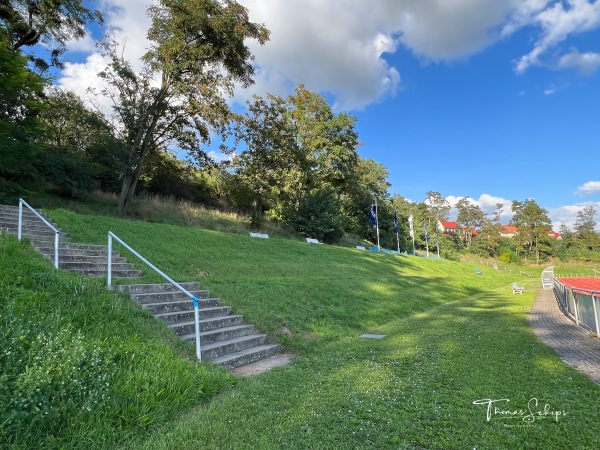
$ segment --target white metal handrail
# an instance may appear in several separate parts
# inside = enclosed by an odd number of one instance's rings
[[[58,251],[59,243],[59,239],[60,231],[50,223],[33,208],[26,202],[21,198],[19,200],[18,232],[18,240],[21,240],[22,236],[22,232],[23,220],[22,216],[23,214],[23,204],[36,215],[45,224],[54,231],[55,235],[55,267],[58,268],[59,266],[59,249]]]
[[[140,254],[116,235],[110,231],[108,233],[108,260],[107,283],[109,288],[111,287],[112,277],[112,240],[115,239],[147,265],[191,299],[194,303],[195,327],[196,355],[198,360],[201,361],[200,327],[199,322],[199,302],[197,297],[196,297],[156,267]]]

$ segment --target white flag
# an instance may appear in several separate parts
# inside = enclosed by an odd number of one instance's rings
[[[413,215],[411,214],[408,219],[409,223],[410,230],[410,234],[409,232],[411,238],[414,238],[413,225]]]

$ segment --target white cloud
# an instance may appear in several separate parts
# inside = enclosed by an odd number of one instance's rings
[[[583,195],[588,195],[600,193],[600,181],[591,181],[585,183],[581,186],[577,188],[576,194]]]
[[[125,58],[130,61],[135,69],[141,68],[140,58],[145,52],[149,44],[146,38],[146,34],[151,22],[146,13],[147,8],[153,2],[148,0],[100,0],[99,9],[103,12],[106,26],[113,29],[115,40],[122,45],[122,51]],[[74,92],[86,100],[90,98],[87,92],[88,88],[99,90],[103,87],[102,80],[96,75],[106,67],[109,61],[102,58],[96,51],[89,54],[83,62],[67,62],[58,83],[63,88]],[[93,39],[89,36],[83,44],[73,41],[69,44],[69,51],[81,51],[90,44]],[[108,106],[106,99],[96,99],[96,101]]]
[[[468,198],[471,203],[480,207],[485,214],[490,215],[497,211],[497,204],[502,204],[502,211],[500,218],[503,223],[508,222],[513,214],[511,207],[513,201],[500,197],[494,196],[487,194],[481,194],[479,199]],[[451,217],[456,217],[457,214],[456,205],[459,201],[466,197],[456,196],[448,196],[446,197],[452,208]]]
[[[577,220],[577,213],[581,211],[586,207],[593,207],[598,212],[600,212],[600,202],[585,202],[572,205],[568,205],[549,209],[548,212],[553,224],[553,229],[558,232],[562,224],[573,230],[573,226]]]
[[[591,52],[581,53],[574,48],[572,51],[562,56],[559,60],[555,68],[557,69],[574,68],[578,70],[583,75],[589,75],[595,71],[600,65],[600,54]]]
[[[515,71],[522,72],[532,65],[542,65],[542,57],[573,34],[592,30],[600,26],[600,1],[584,0],[447,0],[382,0],[375,2],[352,0],[288,0],[284,1],[240,0],[249,10],[251,21],[263,23],[271,32],[271,39],[263,47],[253,41],[249,42],[256,59],[256,84],[248,91],[237,91],[235,101],[242,103],[253,94],[263,95],[269,93],[288,95],[297,84],[305,84],[308,89],[331,95],[338,110],[360,109],[393,95],[401,88],[401,63],[391,64],[388,56],[397,53],[401,45],[425,62],[445,62],[469,57],[501,39],[508,39],[524,27],[532,27],[532,32],[540,34],[530,52],[518,59]],[[150,21],[145,12],[152,0],[100,0],[99,4],[104,13],[107,25],[115,28],[117,41],[126,43],[124,54],[134,65],[149,46],[146,36]],[[573,49],[555,62],[555,69],[576,68],[584,73],[592,73],[600,64],[600,55],[592,51],[583,53]],[[76,68],[71,64],[69,75],[59,82],[66,88],[78,90],[83,81],[90,83],[97,73],[97,59],[89,58]],[[89,50],[93,41],[89,40],[73,44],[72,49]]]
[[[524,20],[522,25],[531,24],[542,28],[542,35],[537,41],[531,51],[516,61],[515,68],[516,73],[522,73],[531,66],[542,65],[541,58],[547,51],[565,40],[572,34],[586,32],[600,27],[600,2],[593,0],[566,0],[567,8],[563,2],[559,1]]]

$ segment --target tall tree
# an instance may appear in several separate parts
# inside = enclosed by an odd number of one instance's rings
[[[233,163],[237,176],[241,178],[250,189],[252,194],[252,205],[253,209],[252,224],[256,228],[259,224],[265,197],[275,191],[285,189],[285,176],[294,166],[294,160],[297,155],[296,146],[296,131],[289,119],[287,101],[278,96],[269,95],[265,98],[254,97],[253,101],[248,103],[248,112],[238,118],[235,130],[235,146],[243,141],[247,147],[234,155]]]
[[[358,157],[357,150],[358,144],[358,134],[355,129],[356,118],[344,112],[337,114],[333,112],[330,106],[322,96],[306,89],[302,84],[295,89],[295,94],[289,97],[291,119],[296,128],[298,146],[301,156],[301,189],[306,193],[316,187],[331,187],[339,192],[350,179],[354,171]]]
[[[458,225],[462,228],[459,232],[461,237],[464,239],[464,243],[467,248],[471,246],[473,237],[477,230],[481,230],[485,217],[485,215],[479,206],[474,203],[469,197],[463,197],[457,202],[456,207],[458,211],[457,219]]]
[[[590,250],[599,247],[599,237],[596,228],[597,224],[595,218],[598,212],[592,206],[584,207],[584,208],[577,213],[577,219],[573,227],[580,242]]]
[[[0,73],[2,81],[0,83],[0,176],[7,179],[23,178],[28,179],[35,177],[35,161],[40,150],[35,141],[40,132],[39,113],[43,106],[42,98],[45,80],[28,69],[26,58],[14,51],[7,45],[9,41],[5,33],[0,29]]]
[[[519,245],[525,249],[527,255],[534,251],[535,255],[536,264],[538,264],[540,259],[540,250],[545,247],[549,240],[548,234],[551,230],[551,221],[548,215],[548,211],[540,206],[532,199],[528,199],[522,202],[518,201],[512,201],[512,210],[514,213],[511,223],[518,227],[517,238]]]
[[[229,119],[229,112],[224,95],[231,95],[236,82],[246,87],[253,83],[254,69],[251,62],[253,57],[245,42],[248,39],[255,39],[262,44],[268,39],[268,31],[264,26],[251,22],[246,8],[233,0],[163,0],[148,9],[153,22],[147,36],[152,44],[143,59],[145,68],[138,74],[132,69],[131,64],[119,54],[116,43],[109,41],[104,45],[105,52],[111,59],[111,65],[100,74],[110,86],[103,93],[112,99],[116,118],[119,122],[121,135],[130,152],[122,176],[123,180],[117,213],[124,215],[132,199],[148,153],[173,145],[185,150],[203,162],[207,157],[201,144],[210,140],[209,129],[221,130]]]
[[[427,205],[428,217],[426,217],[427,224],[429,229],[428,233],[431,233],[431,230],[435,230],[437,237],[438,229],[438,221],[447,220],[451,207],[449,203],[439,192],[429,191],[426,198],[425,203]],[[439,257],[439,238],[436,239],[437,254]]]

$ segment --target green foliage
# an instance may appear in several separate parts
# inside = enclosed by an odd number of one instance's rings
[[[17,433],[21,429],[31,427],[35,429],[58,429],[68,427],[70,418],[96,414],[105,409],[110,399],[110,385],[117,365],[99,345],[94,345],[85,339],[81,331],[75,331],[71,325],[62,325],[59,317],[52,315],[45,317],[42,322],[30,322],[24,316],[14,315],[3,326],[0,362],[5,369],[2,374],[4,388],[2,394],[6,397],[2,403],[6,409],[0,411],[0,416],[5,418],[3,426],[5,434]]]
[[[302,203],[299,205],[293,225],[296,231],[307,237],[315,238],[330,244],[338,243],[343,235],[343,230],[339,214],[340,207],[337,198],[335,190],[331,189],[315,190],[303,199]]]
[[[48,47],[52,63],[60,65],[59,58],[69,40],[82,38],[86,35],[85,25],[89,22],[97,22],[102,23],[102,17],[100,13],[89,9],[83,0],[11,0],[0,3],[0,22],[2,29],[8,36],[12,49],[17,50],[35,45],[41,42]],[[47,63],[36,57],[36,62],[40,67],[47,68]]]

